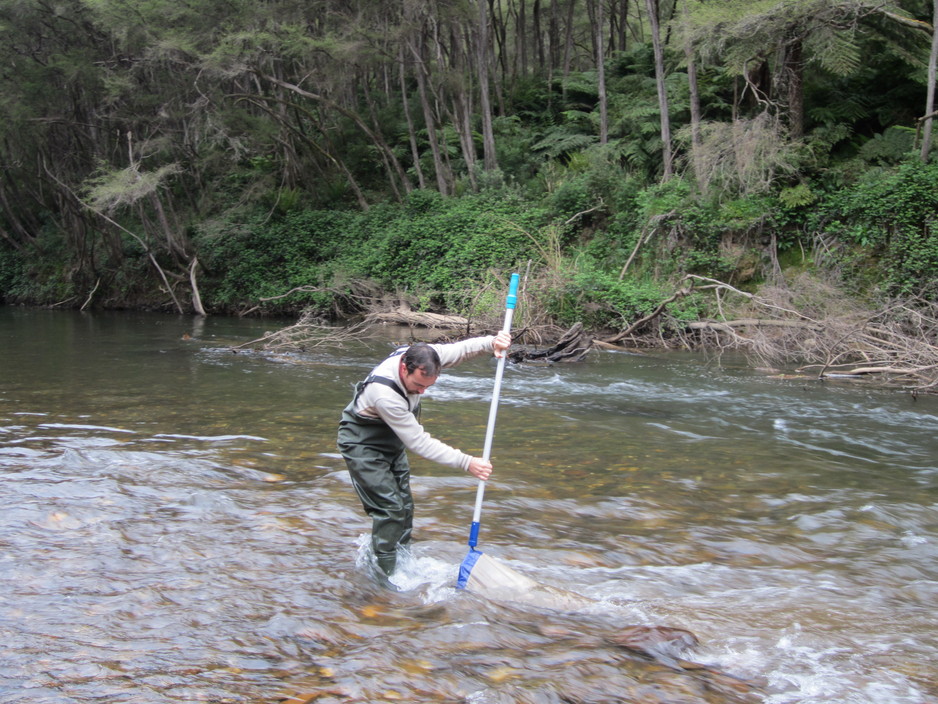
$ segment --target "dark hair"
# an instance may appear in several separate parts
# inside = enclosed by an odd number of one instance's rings
[[[402,361],[409,374],[413,374],[415,370],[419,369],[424,372],[427,376],[434,377],[439,375],[441,367],[441,361],[437,352],[427,343],[422,342],[413,345],[408,348],[402,357]]]

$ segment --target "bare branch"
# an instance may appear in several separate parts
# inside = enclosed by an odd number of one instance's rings
[[[313,313],[308,312],[303,314],[298,322],[285,328],[268,333],[261,337],[232,347],[233,352],[247,348],[255,348],[259,347],[272,352],[300,352],[327,344],[335,344],[356,339],[363,328],[368,327],[368,323],[362,322],[355,325],[339,327],[323,325]]]
[[[800,365],[797,370],[815,372],[818,379],[877,376],[885,382],[905,385],[917,392],[933,391],[938,385],[938,305],[920,298],[891,301],[878,310],[866,310],[846,299],[831,285],[806,275],[781,288],[765,287],[757,295],[741,291],[726,283],[705,277],[689,275],[680,281],[681,288],[658,305],[653,312],[603,342],[619,343],[664,314],[668,305],[693,292],[713,292],[720,315],[717,320],[699,320],[685,324],[677,337],[689,348],[711,348],[742,351],[762,366],[785,364]]]

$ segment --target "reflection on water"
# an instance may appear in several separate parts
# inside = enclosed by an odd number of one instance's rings
[[[253,339],[277,323],[135,314],[83,314],[0,308],[0,502],[0,636],[0,699],[4,702],[475,702],[720,702],[918,704],[938,699],[934,610],[938,597],[938,400],[852,386],[767,378],[746,368],[685,355],[597,353],[581,365],[507,368],[493,454],[497,474],[486,490],[480,548],[537,581],[589,597],[590,605],[571,612],[522,601],[498,602],[452,588],[466,548],[475,481],[415,458],[416,546],[396,581],[407,589],[395,594],[373,583],[362,550],[369,528],[334,448],[336,422],[354,384],[403,332],[391,332],[347,347],[288,357],[231,352],[229,346]],[[479,359],[448,373],[428,394],[422,419],[438,436],[471,453],[481,450],[494,364]],[[629,626],[666,626],[693,632],[700,644],[680,653],[629,648]]]

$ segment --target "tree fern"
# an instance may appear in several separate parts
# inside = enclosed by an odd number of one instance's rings
[[[566,127],[556,127],[548,130],[541,139],[532,145],[533,150],[547,158],[552,159],[562,156],[568,153],[585,149],[597,141],[597,135],[575,132]]]
[[[805,40],[805,48],[815,59],[820,66],[831,73],[837,75],[849,75],[859,68],[862,62],[860,48],[855,40],[855,30],[839,30],[830,25],[820,25]]]
[[[874,135],[872,139],[864,143],[860,150],[860,156],[867,162],[879,164],[898,164],[913,150],[915,131],[909,128],[898,126],[888,128],[883,133]]]

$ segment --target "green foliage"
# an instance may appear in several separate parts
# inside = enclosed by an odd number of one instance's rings
[[[562,84],[562,88],[567,100],[567,109],[574,109],[578,111],[589,110],[596,105],[598,98],[598,73],[594,68],[580,72],[570,74]]]
[[[637,195],[636,202],[640,214],[643,219],[649,220],[657,216],[681,210],[685,206],[692,202],[691,196],[692,190],[691,184],[687,180],[677,177],[661,183],[650,186],[642,191]]]
[[[368,211],[298,210],[272,218],[258,217],[246,226],[215,224],[212,229],[203,228],[194,240],[207,273],[203,295],[219,305],[234,306],[268,297],[279,296],[298,287],[331,287],[336,281],[351,278],[371,279],[388,290],[407,291],[427,306],[463,306],[472,289],[492,270],[503,271],[532,256],[536,244],[526,232],[537,231],[543,213],[504,193],[447,200],[434,191],[415,191],[402,206],[385,205]],[[296,309],[305,305],[328,309],[329,293],[297,292],[268,308]]]
[[[617,276],[604,270],[589,258],[584,257],[577,260],[576,265],[564,281],[564,285],[550,291],[544,302],[547,309],[562,325],[569,325],[578,321],[592,329],[619,329],[650,313],[667,294],[656,284],[650,280],[619,280]]]
[[[639,215],[638,221],[642,226],[648,239],[639,252],[638,270],[653,273],[657,277],[677,277],[689,273],[725,280],[733,278],[741,261],[748,258],[748,251],[754,248],[767,229],[776,226],[780,203],[770,196],[752,195],[731,199],[707,198],[694,193],[688,181],[676,177],[667,183],[650,187],[639,193],[636,199]],[[631,239],[637,243],[637,236]]]
[[[321,287],[328,284],[333,267],[332,262],[338,259],[363,236],[359,214],[339,211],[304,211],[291,211],[283,217],[256,220],[243,226],[215,224],[212,228],[202,227],[194,239],[202,263],[207,272],[203,295],[214,304],[233,307],[267,297],[280,296],[297,287]],[[300,292],[278,304],[293,309],[306,305],[315,306],[329,300],[328,295]]]
[[[623,263],[641,242],[631,274],[666,279],[689,271],[721,278],[740,276],[737,264],[771,234],[781,249],[795,247],[807,214],[817,209],[816,229],[835,232],[852,247],[851,267],[876,282],[881,264],[890,291],[910,291],[935,273],[932,178],[906,163],[922,102],[928,34],[886,18],[879,0],[727,0],[673,4],[665,69],[677,164],[700,172],[658,184],[663,144],[652,45],[629,39],[606,60],[609,142],[599,145],[599,90],[592,45],[596,30],[586,4],[569,3],[551,31],[571,38],[569,56],[538,54],[539,42],[519,42],[525,20],[495,13],[491,21],[499,36],[487,63],[465,57],[466,3],[415,3],[171,0],[62,0],[52,3],[0,0],[0,130],[4,234],[16,244],[0,258],[1,290],[36,293],[34,300],[82,299],[100,275],[120,305],[161,286],[137,241],[106,231],[100,217],[76,205],[75,193],[127,218],[128,229],[141,232],[175,281],[186,282],[184,255],[162,248],[151,214],[139,206],[157,192],[174,231],[198,223],[192,252],[207,269],[200,282],[207,305],[242,307],[300,286],[326,287],[349,277],[366,277],[389,289],[404,288],[428,305],[464,306],[472,287],[495,280],[500,270],[531,259],[567,280],[557,298],[558,313],[612,325],[646,309],[645,284],[617,281]],[[490,66],[498,168],[472,174],[455,126],[464,119],[481,157],[478,68]],[[806,139],[792,139],[786,119],[786,51],[802,49]],[[438,140],[456,198],[425,189],[410,194],[390,162],[392,153],[416,186],[418,165],[428,185],[437,183],[430,138]],[[690,88],[682,49],[686,38],[693,48],[703,117],[700,150],[691,159]],[[270,307],[328,306],[326,293],[297,293]],[[427,127],[416,84],[417,66],[428,80],[434,124]],[[610,3],[603,35],[618,45],[615,27],[629,3]],[[422,61],[411,55],[418,26],[430,27]],[[927,18],[928,3],[902,4],[910,17]],[[570,263],[578,252],[590,266]]]
[[[595,199],[590,187],[590,180],[587,174],[579,174],[561,180],[552,192],[548,194],[547,201],[553,212],[559,217],[571,217],[590,208]]]
[[[654,73],[647,75],[628,75],[610,82],[608,105],[610,142],[618,153],[623,163],[632,169],[643,174],[650,182],[657,177],[661,164],[660,108],[658,102]],[[671,105],[671,114],[678,108]]]
[[[822,204],[816,226],[836,235],[843,241],[855,247],[847,261],[854,277],[869,277],[868,267],[875,266],[882,270],[887,293],[912,295],[928,289],[938,277],[938,233],[936,229],[936,214],[938,210],[938,164],[924,164],[913,158],[893,168],[869,170],[854,186],[829,195]]]
[[[524,185],[542,162],[542,157],[535,152],[532,145],[539,136],[537,131],[531,129],[529,124],[523,123],[518,115],[496,116],[493,121],[493,130],[496,142],[497,159],[505,180]]]
[[[604,222],[604,227],[596,232],[597,233],[581,246],[585,255],[597,261],[605,262],[607,267],[618,269],[624,264],[640,236],[640,232],[637,227],[634,212],[619,212]]]
[[[457,199],[443,199],[418,193],[411,195],[409,201],[418,203],[418,209],[408,209],[401,216],[388,221],[368,252],[362,255],[362,273],[392,288],[401,288],[413,292],[431,292],[430,302],[442,304],[448,294],[463,294],[490,269],[506,270],[532,256],[535,244],[528,233],[536,230],[544,220],[544,214],[518,199],[504,193],[495,193]]]
[[[818,63],[826,70],[836,75],[848,75],[857,70],[862,64],[861,50],[856,35],[856,28],[845,30],[834,24],[820,24],[806,36],[804,43],[806,51],[818,58]]]
[[[780,201],[788,208],[796,208],[809,205],[816,200],[816,196],[808,185],[803,183],[800,183],[795,186],[781,189],[778,196]]]
[[[76,294],[74,281],[63,273],[69,268],[67,243],[61,231],[47,223],[40,230],[28,246],[17,252],[0,243],[0,299],[12,302],[39,302],[43,304],[55,304],[68,299]]]
[[[100,172],[86,182],[88,201],[100,210],[111,212],[123,206],[132,205],[141,199],[150,196],[158,191],[165,180],[179,173],[180,169],[177,164],[169,164],[151,172],[140,172],[135,166],[112,172]]]
[[[899,126],[892,126],[882,133],[873,135],[873,138],[864,143],[860,149],[859,156],[865,161],[872,164],[896,164],[909,156],[914,149],[915,129]]]
[[[875,6],[874,0],[857,0],[841,3],[819,2],[815,0],[790,0],[781,3],[776,0],[723,0],[719,2],[699,2],[693,4],[690,21],[684,30],[703,56],[717,58],[731,70],[741,75],[750,70],[753,58],[763,56],[788,43],[803,41],[806,51],[827,71],[842,74],[855,70],[862,63],[862,52],[857,40],[855,23],[844,20],[858,18]]]
[[[0,243],[0,303],[16,301],[21,293],[27,289],[24,267],[25,262],[22,257],[18,257],[15,251],[7,245]]]
[[[571,153],[576,153],[595,143],[597,139],[595,135],[579,133],[565,126],[560,126],[548,130],[542,138],[532,146],[534,151],[546,159],[552,159],[564,157],[569,157]]]

